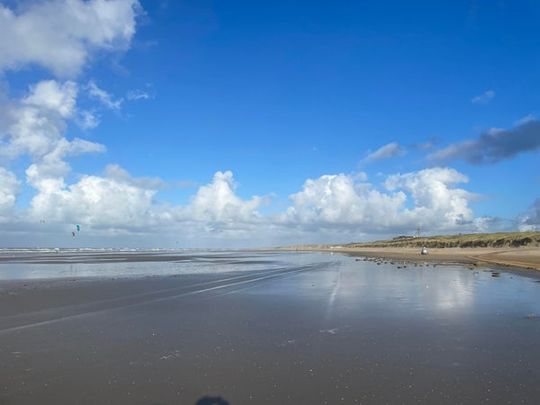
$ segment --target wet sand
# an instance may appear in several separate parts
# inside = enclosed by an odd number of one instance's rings
[[[386,259],[403,260],[421,262],[428,262],[473,265],[494,265],[506,267],[511,267],[519,269],[540,270],[540,247],[500,248],[432,248],[428,250],[429,255],[420,255],[420,249],[416,248],[373,248],[369,247],[363,248],[347,248],[343,247],[335,248],[307,247],[293,248],[289,250],[307,251],[339,252],[357,256],[374,257]]]
[[[535,403],[540,396],[540,348],[540,281],[504,272],[495,278],[490,271],[472,271],[457,266],[396,268],[337,255],[305,255],[305,263],[278,269],[217,274],[188,274],[176,276],[109,279],[71,279],[2,281],[0,290],[0,404],[194,404],[205,396],[220,396],[230,404],[287,404],[422,403],[426,404]]]

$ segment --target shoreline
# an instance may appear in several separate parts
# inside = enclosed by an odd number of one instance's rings
[[[515,269],[540,271],[540,247],[498,248],[436,248],[428,249],[428,255],[421,255],[419,248],[389,248],[357,247],[353,248],[341,247],[318,247],[302,247],[280,248],[283,251],[341,253],[353,256],[365,257],[414,262],[427,262],[441,264],[455,264],[475,267],[488,265]]]

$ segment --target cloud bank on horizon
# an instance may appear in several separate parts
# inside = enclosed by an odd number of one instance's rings
[[[17,11],[0,3],[0,72],[15,74],[23,69],[40,68],[49,76],[26,84],[26,90],[17,97],[11,96],[7,80],[0,95],[0,225],[3,229],[0,245],[41,244],[62,244],[72,224],[81,224],[91,244],[121,245],[128,244],[202,245],[254,245],[353,240],[372,235],[389,235],[409,233],[418,227],[434,232],[492,231],[495,221],[490,216],[476,216],[471,205],[478,199],[478,194],[467,190],[468,176],[446,164],[461,160],[475,165],[496,163],[522,153],[540,150],[540,122],[532,118],[508,130],[492,129],[471,140],[457,142],[429,154],[425,162],[436,166],[386,174],[374,181],[365,172],[326,174],[307,179],[299,189],[288,196],[288,207],[276,210],[267,210],[273,203],[272,195],[242,197],[232,171],[217,167],[212,179],[198,188],[184,205],[160,200],[160,191],[168,185],[161,178],[133,176],[124,168],[112,161],[96,173],[84,174],[73,180],[70,160],[77,156],[98,154],[107,156],[107,145],[69,135],[73,125],[89,132],[100,125],[100,120],[95,113],[98,106],[118,113],[126,102],[150,99],[148,92],[135,90],[122,97],[114,97],[94,79],[79,79],[98,57],[128,52],[137,30],[138,18],[145,12],[137,0],[49,0],[26,3]],[[360,163],[369,164],[403,157],[408,151],[397,142],[391,142],[369,153]],[[540,229],[540,205],[537,199],[528,212],[517,219],[522,230]],[[473,99],[472,103],[486,103],[494,98],[494,92],[488,91]],[[22,187],[29,187],[33,192],[26,203],[19,203]],[[82,106],[80,100],[83,96],[94,103],[94,107]],[[16,168],[24,164],[24,175],[17,174]]]

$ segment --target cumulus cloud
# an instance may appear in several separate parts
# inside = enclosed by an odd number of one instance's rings
[[[392,142],[381,147],[375,151],[368,154],[361,162],[365,164],[374,162],[375,161],[404,155],[406,152],[405,148],[404,148],[397,143],[396,142]]]
[[[132,177],[126,170],[117,165],[108,165],[103,176],[84,176],[76,183],[66,186],[61,178],[48,178],[46,183],[38,188],[38,192],[31,202],[29,216],[35,220],[43,218],[48,222],[67,223],[80,223],[88,227],[122,229],[126,231],[137,229],[175,231],[181,229],[183,233],[198,231],[203,233],[212,230],[231,230],[246,229],[261,218],[257,211],[262,199],[256,196],[248,200],[244,200],[234,193],[236,186],[232,172],[216,172],[211,182],[200,187],[188,205],[182,206],[171,206],[155,202],[155,196],[163,183],[160,179]]]
[[[196,220],[212,223],[249,223],[261,217],[257,211],[262,202],[262,197],[255,196],[248,200],[243,200],[235,194],[236,184],[231,171],[222,172],[218,171],[215,174],[211,183],[207,185],[201,186],[192,200],[187,210],[189,217]]]
[[[304,184],[302,190],[290,196],[293,205],[286,210],[285,222],[292,224],[300,224],[317,227],[322,226],[332,227],[337,226],[353,226],[364,225],[371,228],[380,226],[384,227],[390,219],[386,214],[394,212],[404,203],[406,197],[402,192],[389,195],[378,192],[369,184],[362,181],[363,176],[358,179],[350,175],[339,174],[337,175],[324,175],[317,179],[308,179]],[[377,223],[381,218],[385,218],[383,223]]]
[[[414,207],[404,209],[401,213],[401,222],[412,224],[416,223],[426,229],[450,229],[469,224],[473,219],[473,213],[468,203],[477,196],[465,190],[455,187],[455,185],[468,182],[468,177],[454,169],[437,167],[404,174],[390,175],[384,184],[388,190],[402,190],[410,196],[414,203]]]
[[[69,140],[64,136],[68,120],[73,119],[77,116],[76,101],[78,89],[76,83],[69,81],[62,83],[52,80],[45,80],[31,86],[27,95],[20,100],[6,102],[2,107],[5,113],[5,118],[1,121],[0,140],[0,156],[10,159],[16,159],[24,155],[29,155],[33,162],[26,171],[28,183],[37,189],[43,185],[43,181],[51,177],[63,177],[69,170],[69,165],[65,162],[66,157],[87,153],[103,152],[106,148],[102,145],[80,139]]]
[[[0,166],[0,216],[7,214],[12,210],[14,206],[16,201],[16,197],[19,190],[20,184],[15,175],[15,174]]]
[[[30,94],[22,100],[22,104],[35,107],[44,110],[56,113],[63,118],[69,118],[73,113],[75,106],[78,89],[76,83],[69,81],[62,83],[52,80],[44,80],[30,87]]]
[[[81,154],[102,152],[106,149],[103,145],[77,138],[67,139],[66,132],[68,122],[78,118],[77,101],[78,87],[74,82],[68,81],[61,83],[54,80],[44,80],[29,87],[28,93],[19,100],[9,100],[5,95],[0,107],[3,113],[0,119],[0,157],[8,161],[17,160],[23,156],[31,160],[25,171],[27,184],[37,192],[28,211],[15,209],[15,198],[20,185],[14,174],[0,167],[0,214],[13,214],[8,218],[3,220],[4,224],[10,221],[17,224],[23,230],[25,221],[41,220],[42,214],[46,214],[44,208],[48,203],[48,209],[53,210],[52,215],[53,221],[62,217],[59,213],[65,206],[62,199],[66,196],[65,176],[72,170],[67,159]],[[71,211],[69,206],[63,216],[68,215]]]
[[[500,129],[491,129],[481,134],[479,138],[452,144],[429,155],[427,159],[437,163],[446,163],[457,160],[463,160],[472,164],[492,164],[503,160],[512,158],[522,153],[540,150],[540,121],[536,119],[528,119],[519,123],[513,128],[508,130]]]
[[[68,186],[64,185],[63,181],[54,181],[54,178],[50,178],[45,186],[40,187],[38,194],[32,199],[29,215],[36,219],[44,218],[48,222],[73,223],[81,223],[87,226],[104,227],[119,227],[127,229],[143,225],[149,225],[152,219],[151,207],[156,190],[140,187],[125,179],[87,175],[77,182]]]
[[[46,80],[31,86],[27,96],[18,101],[9,101],[2,105],[5,115],[1,127],[4,128],[0,136],[2,143],[1,155],[13,159],[25,154],[29,155],[34,158],[39,158],[51,152],[56,142],[62,138],[66,127],[66,120],[74,116],[78,86],[70,81],[61,83],[51,80]]]
[[[88,61],[91,54],[97,50],[115,51],[128,49],[135,31],[137,14],[140,7],[138,0],[49,0],[22,4],[24,5],[15,11],[0,3],[0,71],[8,69],[16,69],[30,65],[38,65],[50,70],[58,76],[76,76]]]
[[[495,91],[491,90],[488,90],[483,93],[474,97],[471,99],[471,103],[476,104],[486,104],[493,100],[495,97]]]
[[[66,157],[74,156],[86,153],[97,153],[104,152],[105,148],[103,145],[76,138],[72,141],[62,138],[55,143],[51,151],[29,166],[26,171],[27,178],[27,182],[35,188],[39,190],[44,189],[49,189],[51,183],[55,183],[63,184],[63,178],[70,170],[70,166],[65,160]]]
[[[185,241],[216,240],[232,244],[241,239],[246,246],[271,240],[278,244],[283,242],[296,243],[300,240],[334,241],[355,238],[360,234],[384,235],[412,231],[418,226],[429,232],[440,232],[460,230],[483,230],[489,221],[481,218],[475,218],[469,205],[475,196],[457,186],[467,181],[467,177],[451,168],[435,168],[388,176],[381,188],[369,183],[365,173],[350,175],[324,175],[316,179],[308,179],[300,191],[290,196],[291,205],[279,214],[262,215],[259,210],[265,199],[258,196],[245,199],[236,194],[237,186],[231,171],[216,172],[209,184],[200,186],[187,205],[173,205],[160,203],[157,196],[163,182],[159,179],[134,177],[118,165],[109,165],[103,175],[85,175],[72,184],[66,184],[63,175],[65,168],[53,164],[49,167],[33,165],[27,170],[27,176],[37,191],[26,212],[21,212],[24,224],[38,224],[43,220],[51,227],[64,227],[68,224],[79,223],[85,227],[85,235],[105,233],[126,236],[139,234],[167,237],[181,238]],[[19,183],[8,173],[9,187],[2,186],[1,200],[6,209],[10,208]],[[69,151],[88,150],[83,146],[65,146]],[[33,167],[38,167],[38,182],[32,178]],[[52,159],[56,163],[62,160]]]
[[[326,175],[314,180],[310,179],[305,182],[301,191],[290,196],[292,204],[281,218],[282,222],[289,225],[301,225],[318,228],[352,227],[365,232],[391,232],[414,229],[418,226],[431,230],[445,230],[456,229],[465,224],[469,224],[474,217],[468,203],[474,196],[463,189],[455,187],[456,184],[467,182],[467,177],[453,169],[447,168],[432,168],[415,172],[392,175],[387,178],[384,184],[386,190],[380,191],[371,184],[365,181],[365,176],[357,177],[343,174],[335,175]]]

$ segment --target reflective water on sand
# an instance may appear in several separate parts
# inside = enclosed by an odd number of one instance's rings
[[[149,257],[138,253],[141,262],[115,262],[108,256],[93,264],[88,256],[50,263],[3,262],[0,266],[4,278],[105,277],[89,283],[26,282],[0,284],[0,306],[6,314],[0,317],[0,379],[5,387],[0,396],[7,403],[74,403],[85,393],[92,403],[195,403],[202,395],[219,394],[232,404],[405,403],[445,404],[466,403],[533,403],[540,395],[540,354],[537,343],[540,332],[540,286],[538,275],[485,268],[472,270],[459,266],[364,261],[342,255],[285,253],[224,252],[208,254],[201,253]],[[142,278],[138,276],[182,274],[183,276]]]
[[[66,251],[59,254],[52,251],[44,253],[37,251],[24,252],[11,252],[0,255],[0,280],[20,280],[66,278],[82,278],[97,277],[102,278],[123,277],[158,276],[189,274],[225,273],[230,272],[269,270],[288,267],[314,261],[328,261],[330,256],[321,254],[301,254],[213,251],[215,252],[142,252],[138,251],[130,252],[90,252]]]
[[[399,304],[393,310],[404,311],[471,311],[471,309],[493,313],[495,304],[498,312],[517,310],[522,313],[524,309],[518,307],[525,305],[532,316],[540,315],[540,280],[522,275],[488,268],[471,270],[461,266],[434,266],[426,263],[376,262],[340,255],[330,255],[325,253],[233,252],[191,252],[187,253],[155,252],[71,252],[40,254],[36,252],[13,254],[0,260],[0,280],[19,280],[69,278],[102,278],[156,276],[274,270],[308,264],[325,263],[351,271],[337,272],[341,276],[334,281],[333,299],[339,294],[341,302],[349,300],[351,305],[386,302],[391,300]],[[296,291],[282,291],[283,294],[302,294],[312,285],[293,284],[275,285],[281,288],[294,288]],[[335,272],[330,272],[327,277],[334,277]],[[308,277],[307,284],[312,283]]]

